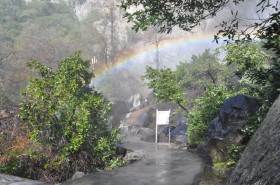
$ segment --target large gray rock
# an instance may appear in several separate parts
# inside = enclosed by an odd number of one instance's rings
[[[141,160],[147,157],[147,152],[142,150],[134,150],[136,151],[131,151],[127,153],[127,154],[124,158],[125,163],[128,164],[132,163],[136,161]]]
[[[184,114],[180,113],[178,114],[177,114],[174,120],[174,122],[172,125],[172,119],[171,121],[171,125],[169,126],[165,126],[159,129],[160,139],[165,142],[168,141],[169,133],[169,129],[170,127],[170,131],[171,141],[173,141],[177,143],[186,143],[187,141],[187,120]]]
[[[139,138],[143,141],[145,141],[154,142],[155,138],[155,131],[149,128],[142,127],[133,125],[129,126],[125,125],[121,125],[120,128],[120,133],[126,137],[131,136],[135,136]]]
[[[227,184],[232,185],[246,185],[250,184],[259,185],[269,185],[280,184],[280,126],[280,97],[273,104],[260,127],[253,136],[250,141],[242,155],[235,169],[229,179]]]
[[[225,161],[227,156],[228,150],[228,146],[233,145],[242,146],[242,143],[245,138],[245,134],[241,131],[245,126],[249,117],[258,110],[259,106],[256,100],[252,98],[241,95],[237,95],[237,96],[230,98],[224,102],[221,108],[220,108],[218,116],[212,120],[208,127],[208,135],[209,155],[212,161]]]
[[[223,140],[227,134],[231,132],[235,132],[241,130],[247,122],[247,118],[258,110],[259,106],[256,100],[252,98],[244,96],[245,95],[237,95],[237,96],[230,98],[224,102],[221,108],[220,108],[218,116],[214,119],[211,122],[208,127],[208,140],[216,139],[219,140]]]
[[[151,126],[152,123],[153,125],[153,114],[154,110],[152,108],[148,107],[132,112],[131,113],[127,118],[122,120],[122,124],[124,125],[131,126],[147,127]]]
[[[73,180],[84,177],[85,175],[85,173],[83,172],[76,171],[72,177],[72,181]]]

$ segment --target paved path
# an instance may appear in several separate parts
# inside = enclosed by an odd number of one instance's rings
[[[201,172],[202,168],[202,160],[197,156],[185,150],[172,149],[166,144],[157,144],[144,142],[139,140],[135,138],[129,138],[127,143],[123,145],[128,149],[135,150],[142,150],[147,152],[147,157],[144,159],[127,166],[115,169],[111,171],[104,171],[96,173],[89,174],[80,179],[78,179],[61,183],[63,185],[187,185],[192,184],[196,175]]]
[[[27,179],[23,178],[10,175],[5,174],[1,174],[0,172],[0,185],[42,185],[45,183],[40,182]]]

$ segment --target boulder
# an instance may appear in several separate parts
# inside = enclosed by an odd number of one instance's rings
[[[136,136],[137,136],[143,141],[154,142],[155,140],[155,131],[149,128],[139,128],[137,132],[136,131]]]
[[[205,142],[201,142],[197,147],[196,146],[195,153],[201,157],[204,163],[210,165],[208,164],[212,164],[212,163],[211,159],[208,154],[209,153],[209,149],[208,142],[204,141]],[[189,150],[191,150],[190,148]]]
[[[136,136],[142,140],[145,141],[154,142],[155,138],[155,131],[149,128],[142,127],[133,125],[128,126],[126,125],[121,125],[120,128],[120,133],[125,136]]]
[[[236,167],[230,177],[227,183],[229,185],[236,185],[234,184],[243,185],[248,184],[263,185],[280,184],[280,133],[280,95],[270,109],[263,122],[259,129],[255,133],[249,142],[242,155]]]
[[[184,113],[180,113],[176,115],[175,124],[177,126],[183,125],[187,125],[187,119]]]
[[[170,134],[171,134],[172,137],[176,137],[180,135],[184,135],[185,137],[187,130],[187,125],[185,124],[181,124],[183,125],[180,125],[171,130]]]
[[[140,109],[136,111],[132,112],[127,117],[127,118],[122,120],[122,124],[125,126],[135,126],[144,127],[148,127],[152,126],[153,122],[153,112],[154,112],[152,108],[148,107],[142,109]]]
[[[211,157],[212,161],[223,161],[227,156],[228,151],[228,146],[232,145],[242,145],[242,142],[245,136],[241,131],[247,123],[247,119],[254,113],[258,110],[259,106],[256,100],[252,98],[241,95],[237,95],[237,96],[230,98],[224,102],[221,108],[220,108],[218,116],[212,120],[208,127],[207,133],[208,137],[209,153],[210,158]]]
[[[113,144],[115,145],[116,149],[116,155],[123,157],[125,157],[127,153],[128,150],[120,144],[118,143]]]
[[[147,153],[145,151],[141,150],[134,150],[136,151],[131,151],[127,153],[127,154],[124,158],[125,163],[128,164],[132,163],[136,161],[141,160],[147,157]]]
[[[120,128],[120,133],[125,136],[132,136],[136,135],[136,134],[140,127],[139,126],[129,125],[125,125],[121,124],[119,128]]]
[[[225,135],[226,135],[230,132],[235,132],[242,129],[246,123],[248,117],[254,113],[258,110],[259,106],[256,100],[252,98],[244,96],[245,95],[237,95],[237,96],[230,98],[224,102],[221,108],[220,108],[218,116],[212,120],[208,127],[208,140],[216,139],[217,140],[223,140]]]
[[[76,171],[72,177],[72,180],[84,177],[85,175],[85,173],[83,172]]]
[[[159,135],[160,133],[159,139],[160,137],[161,141],[168,142],[169,127],[170,127],[170,131],[171,139],[172,143],[174,141],[177,143],[186,143],[187,141],[187,134],[186,136],[187,128],[187,120],[183,113],[179,114],[177,114],[174,121],[174,124],[169,126],[165,126],[159,129]]]
[[[187,143],[187,135],[178,135],[175,137],[175,141],[178,145],[179,144]]]

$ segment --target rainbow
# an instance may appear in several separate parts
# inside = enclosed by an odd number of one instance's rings
[[[203,50],[210,47],[218,47],[218,45],[217,44],[213,42],[214,37],[214,33],[209,33],[205,34],[197,34],[182,36],[168,40],[163,40],[165,41],[160,42],[159,48],[159,52],[165,52],[182,48],[190,48],[194,45],[198,46],[202,48],[201,50]],[[142,61],[150,54],[155,53],[156,49],[154,44],[149,44],[151,45],[144,46],[136,50],[131,51],[127,54],[119,57],[114,64],[114,65],[107,66],[105,65],[97,68],[95,72],[96,77],[94,81],[100,79],[106,75],[114,70],[122,69],[127,67],[130,65],[137,64],[137,62]],[[195,53],[191,51],[189,51],[189,56],[190,56]]]

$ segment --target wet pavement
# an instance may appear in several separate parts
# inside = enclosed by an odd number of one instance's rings
[[[37,181],[23,178],[11,175],[5,174],[0,173],[0,185],[44,185],[44,183],[42,182]]]
[[[189,185],[193,183],[196,175],[200,173],[202,169],[202,160],[196,155],[185,150],[175,149],[166,144],[161,143],[159,144],[144,142],[136,138],[129,138],[127,142],[123,146],[132,150],[142,150],[146,152],[147,156],[143,159],[127,166],[114,169],[110,171],[105,171],[89,174],[79,179],[71,181],[66,181],[60,185]]]

